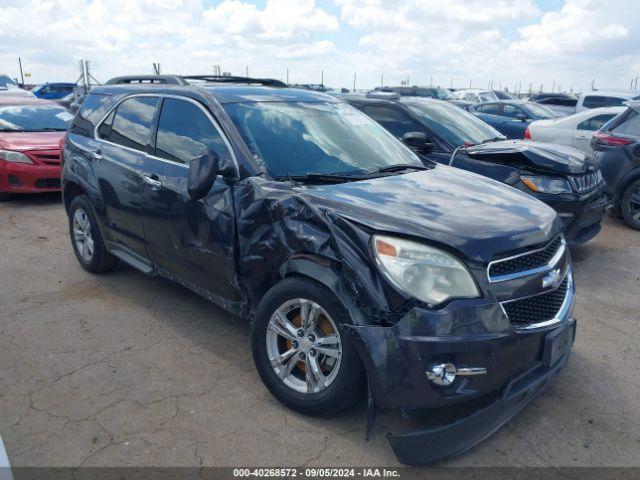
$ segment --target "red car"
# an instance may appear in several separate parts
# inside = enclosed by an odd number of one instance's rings
[[[55,191],[60,191],[60,143],[73,116],[65,109],[54,102],[33,98],[0,96],[0,200],[10,199],[13,194]]]

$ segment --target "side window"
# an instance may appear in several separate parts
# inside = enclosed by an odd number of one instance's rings
[[[616,115],[612,114],[602,114],[585,120],[577,125],[577,129],[579,130],[594,131],[599,130],[601,126]]]
[[[379,123],[396,137],[402,137],[405,133],[412,132],[424,132],[424,128],[417,122],[405,113],[393,108],[378,106],[367,106],[362,110],[372,118]]]
[[[209,118],[199,107],[188,101],[170,98],[166,98],[163,103],[158,125],[155,156],[180,163],[188,163],[194,158],[205,154],[209,151],[215,152],[222,161],[226,157],[228,151],[222,137]]]
[[[501,104],[491,103],[490,104],[486,104],[481,106],[479,109],[482,113],[490,114],[495,115],[500,115],[501,113]]]
[[[141,151],[146,151],[146,147],[153,119],[158,101],[158,97],[135,97],[123,101],[117,108],[114,116],[109,138],[111,142]]]
[[[100,125],[97,130],[98,136],[101,139],[105,140],[109,140],[112,125],[115,114],[115,110],[114,109]]]
[[[512,118],[516,118],[518,114],[525,114],[525,112],[519,107],[509,104],[505,104],[504,107],[503,112],[503,116],[509,117]]]
[[[634,110],[628,109],[629,112],[623,122],[617,126],[613,128],[614,132],[626,135],[632,135],[630,136],[640,137],[640,115]]]

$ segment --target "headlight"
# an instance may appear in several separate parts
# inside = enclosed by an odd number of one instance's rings
[[[32,164],[33,162],[25,155],[19,152],[0,150],[0,159],[13,163],[17,163]]]
[[[521,176],[521,180],[527,187],[536,192],[556,194],[561,193],[572,193],[572,189],[568,180],[563,178],[558,178],[539,176]]]
[[[438,304],[450,298],[471,298],[481,296],[471,274],[463,264],[453,256],[441,250],[419,243],[398,238],[375,235],[373,239],[373,247],[376,259],[380,269],[387,279],[399,289],[428,304]]]

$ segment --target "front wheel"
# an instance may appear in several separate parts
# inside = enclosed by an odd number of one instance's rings
[[[263,381],[272,394],[291,409],[310,415],[329,415],[349,407],[361,397],[365,376],[362,364],[354,347],[341,325],[349,322],[349,317],[342,305],[332,292],[322,285],[307,279],[297,277],[285,279],[268,292],[257,308],[252,339],[252,348],[255,365]]]
[[[620,209],[622,216],[626,223],[633,229],[640,230],[640,179],[634,182],[626,189],[621,198]]]

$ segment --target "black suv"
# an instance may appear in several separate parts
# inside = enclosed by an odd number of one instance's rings
[[[418,156],[371,119],[342,101],[316,92],[252,84],[211,82],[198,85],[121,85],[94,88],[73,121],[63,147],[63,201],[68,213],[71,241],[78,260],[87,271],[98,273],[111,269],[120,260],[148,274],[172,278],[235,315],[253,320],[252,347],[256,368],[269,390],[288,407],[312,415],[330,415],[354,403],[368,391],[370,419],[377,407],[400,408],[415,414],[435,406],[470,405],[475,413],[441,426],[389,436],[399,460],[414,464],[432,462],[465,449],[485,438],[532,400],[568,360],[576,323],[571,314],[574,292],[570,258],[555,211],[530,196],[483,177],[445,166],[424,166]]]
[[[492,127],[468,112],[442,101],[415,97],[380,98],[360,96],[344,96],[345,100],[377,121],[396,137],[408,143],[426,160],[451,165],[498,180],[525,192],[546,203],[557,211],[563,222],[566,240],[571,244],[582,244],[593,238],[601,230],[601,224],[608,201],[606,194],[606,186],[596,162],[593,158],[571,147],[520,140],[508,140]]]

